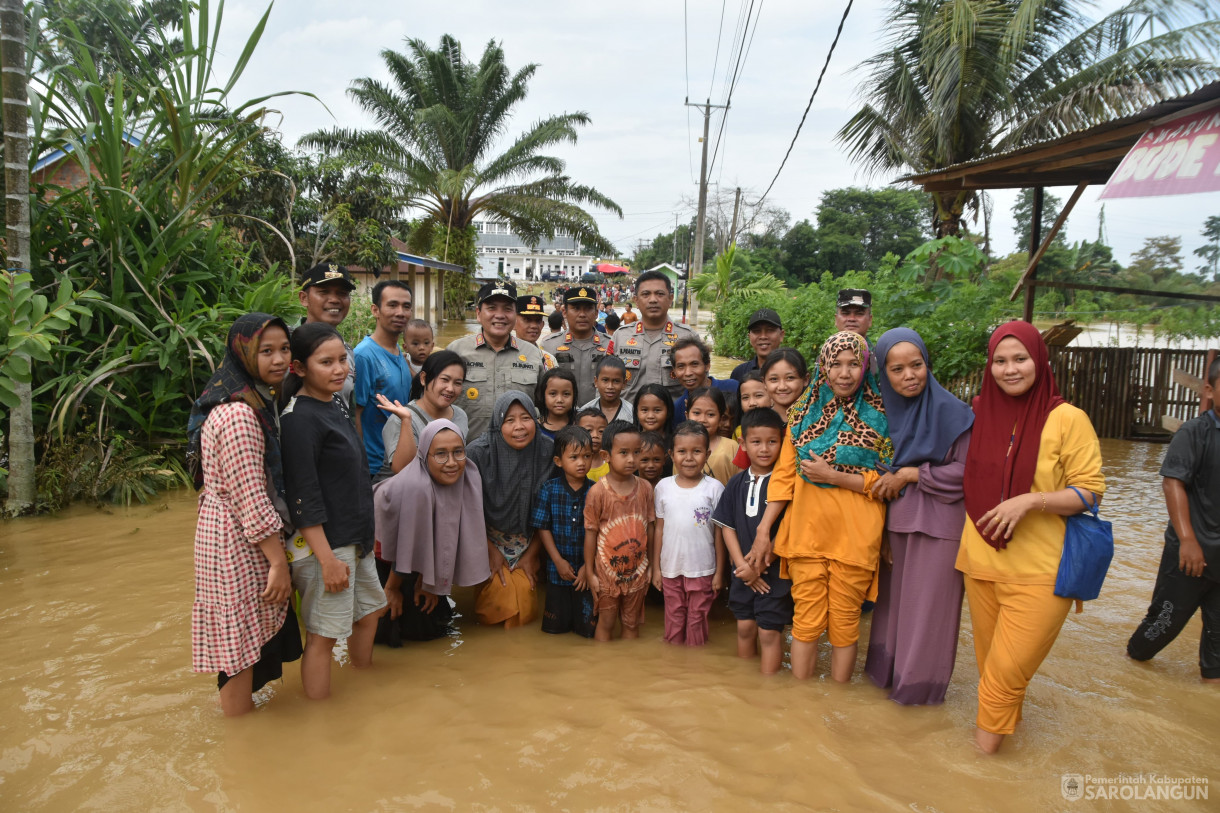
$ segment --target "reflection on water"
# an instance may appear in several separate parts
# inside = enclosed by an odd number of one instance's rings
[[[1122,651],[1149,598],[1165,519],[1156,470],[1164,447],[1105,440],[1109,490],[1102,513],[1115,523],[1119,551],[1102,597],[1069,619],[1054,650],[1031,687],[1022,727],[996,759],[978,755],[971,744],[976,673],[966,624],[956,675],[943,708],[899,708],[857,674],[851,685],[761,677],[755,664],[735,658],[732,617],[718,606],[709,647],[695,651],[663,644],[660,609],[651,607],[642,640],[599,646],[572,636],[548,637],[534,627],[507,631],[476,626],[468,593],[459,595],[461,638],[375,651],[376,667],[365,673],[336,668],[334,699],[317,705],[304,700],[296,664],[262,710],[230,722],[217,709],[214,679],[188,672],[194,496],[183,492],[163,496],[156,505],[100,511],[87,508],[0,526],[0,634],[5,654],[0,671],[0,810],[271,810],[720,809],[945,811],[1063,809],[1062,773],[1114,776],[1140,772],[1220,778],[1214,769],[1220,712],[1214,688],[1200,685],[1196,663],[1198,619],[1153,663],[1135,664]],[[1147,802],[1141,809],[1205,809],[1207,802]]]

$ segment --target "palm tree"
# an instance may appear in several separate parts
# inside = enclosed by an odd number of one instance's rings
[[[736,262],[736,243],[730,243],[724,252],[716,258],[714,270],[696,275],[690,282],[690,288],[698,296],[699,302],[712,306],[718,306],[732,299],[765,292],[777,292],[786,290],[785,283],[770,273],[748,270]]]
[[[446,34],[435,51],[420,39],[406,39],[406,53],[385,49],[381,54],[391,77],[389,84],[369,77],[355,80],[348,93],[377,123],[377,129],[316,131],[303,137],[300,144],[378,164],[396,184],[402,204],[420,211],[423,216],[408,242],[419,249],[421,239],[446,247],[455,241],[465,248],[445,258],[474,270],[473,241],[468,233],[480,212],[507,224],[530,244],[561,232],[574,236],[592,253],[617,254],[617,249],[600,234],[595,219],[581,206],[591,204],[622,216],[621,207],[596,189],[575,183],[565,172],[565,161],[543,153],[557,144],[577,142],[577,129],[590,123],[589,115],[579,112],[550,116],[530,125],[501,152],[494,152],[509,125],[513,107],[524,98],[537,65],[529,64],[512,74],[506,64],[503,49],[493,41],[487,44],[478,64],[462,59],[460,42]]]
[[[1185,93],[1219,77],[1220,26],[1215,0],[1134,0],[1095,23],[1084,16],[1080,0],[898,0],[889,19],[890,47],[860,65],[869,74],[862,86],[864,105],[836,135],[852,156],[872,172],[906,170],[926,172],[1060,136],[1136,112],[1165,98]],[[972,190],[934,193],[937,237],[959,232],[964,207],[973,202]]]

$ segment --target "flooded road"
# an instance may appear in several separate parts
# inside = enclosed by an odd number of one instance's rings
[[[1108,483],[1102,515],[1114,523],[1119,548],[1101,597],[1069,621],[1030,689],[1022,725],[998,757],[984,758],[972,746],[976,674],[968,625],[964,623],[957,667],[944,707],[904,708],[890,702],[862,676],[863,651],[851,685],[836,685],[828,679],[825,642],[818,677],[801,685],[784,674],[768,679],[735,656],[733,618],[722,605],[714,612],[710,646],[694,651],[663,644],[660,608],[650,607],[641,640],[600,646],[573,636],[547,636],[535,625],[510,631],[475,625],[470,592],[458,594],[460,638],[376,650],[371,672],[335,668],[334,698],[322,704],[305,701],[295,663],[263,708],[240,720],[225,720],[218,709],[214,678],[189,672],[194,494],[179,491],[132,509],[74,508],[58,516],[0,524],[0,709],[0,810],[589,810],[665,810],[1016,811],[1068,809],[1060,784],[1067,773],[1106,777],[1140,773],[1204,778],[1220,782],[1216,761],[1220,716],[1216,687],[1200,685],[1197,665],[1198,617],[1158,659],[1141,665],[1124,658],[1124,644],[1150,599],[1165,517],[1157,470],[1165,446],[1103,441]],[[1216,801],[1080,802],[1071,809],[1206,810]]]

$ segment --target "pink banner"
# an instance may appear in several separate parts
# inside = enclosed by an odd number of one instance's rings
[[[1108,181],[1101,195],[1100,199],[1173,195],[1220,190],[1220,106],[1209,110],[1183,117],[1148,129],[1126,156]]]

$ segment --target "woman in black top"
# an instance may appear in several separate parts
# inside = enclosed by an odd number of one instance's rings
[[[293,380],[287,382],[285,395],[293,395],[281,414],[284,473],[291,521],[297,526],[297,535],[291,547],[293,584],[300,594],[300,609],[307,635],[302,667],[302,683],[307,697],[321,700],[329,696],[332,649],[338,639],[348,638],[348,652],[354,667],[370,667],[377,619],[386,603],[371,553],[374,545],[373,497],[365,453],[350,414],[339,393],[347,376],[347,355],[342,340],[332,326],[324,323],[309,323],[295,329],[291,340]]]

